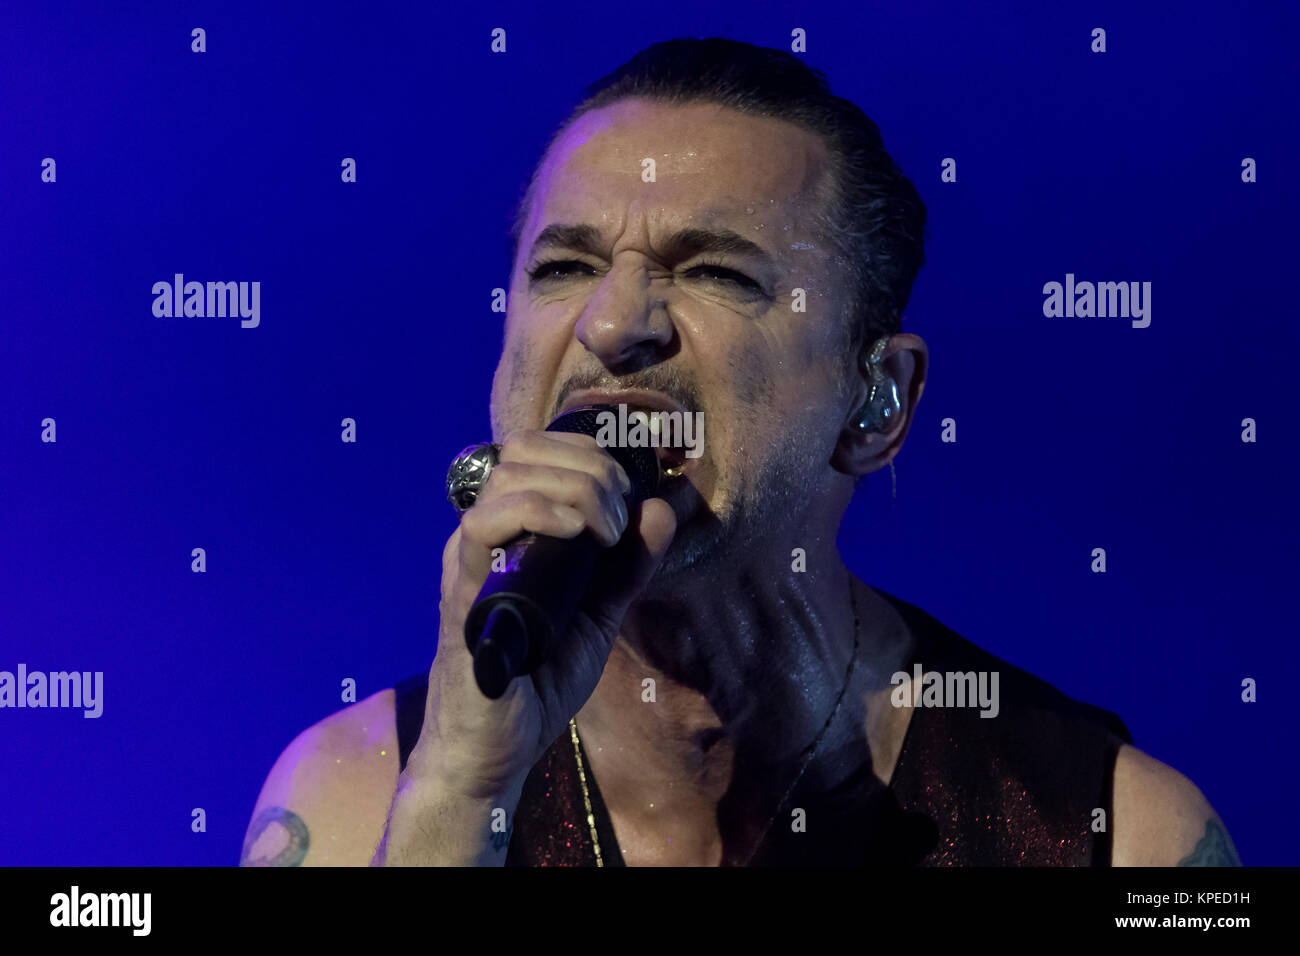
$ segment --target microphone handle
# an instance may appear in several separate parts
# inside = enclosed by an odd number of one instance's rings
[[[578,605],[590,581],[603,548],[586,529],[574,539],[561,539],[529,533],[505,545],[505,568],[490,573],[465,621],[466,643],[474,659],[474,672],[479,688],[489,699],[499,699],[513,678],[533,672],[546,657],[554,640],[568,631]],[[605,448],[626,472],[632,487],[624,497],[629,506],[657,494],[660,467],[653,448],[621,444]],[[545,430],[599,436],[613,421],[622,421],[627,409],[605,404],[592,404],[573,408],[554,419]]]
[[[602,547],[587,529],[571,540],[535,534],[524,535],[504,546],[504,569],[490,572],[480,595],[468,613],[465,624],[466,643],[474,657],[474,674],[480,690],[490,699],[499,699],[514,678],[530,673],[540,665],[557,633],[566,633],[593,572]],[[530,554],[526,565],[521,559]]]

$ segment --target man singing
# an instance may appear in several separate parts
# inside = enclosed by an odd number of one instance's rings
[[[923,253],[924,204],[883,148],[877,126],[791,54],[713,38],[656,43],[594,86],[549,144],[518,212],[504,346],[491,391],[492,438],[452,468],[462,520],[443,551],[439,641],[431,670],[340,711],[299,735],[269,773],[248,831],[242,862],[249,865],[828,865],[1238,865],[1233,846],[1216,814],[1190,780],[1133,747],[1123,722],[980,650],[917,608],[856,579],[839,558],[835,533],[859,479],[888,466],[901,449],[926,384],[927,344],[899,326]],[[526,532],[562,538],[591,534],[605,550],[576,620],[541,667],[491,700],[476,685],[464,636],[466,614],[492,570],[494,552]],[[594,437],[544,431],[554,416],[590,402],[703,416],[702,455],[661,452],[665,474],[656,497],[627,507],[628,476]]]

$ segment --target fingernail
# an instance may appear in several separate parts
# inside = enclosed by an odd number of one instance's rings
[[[624,494],[630,493],[632,486],[628,475],[621,465],[619,467],[619,475],[621,480],[621,484]]]
[[[622,513],[622,504],[620,500],[615,510],[606,512],[606,521],[611,543],[615,543],[621,538],[625,524],[625,520]]]

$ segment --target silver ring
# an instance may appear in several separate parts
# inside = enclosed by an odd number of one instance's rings
[[[462,450],[452,461],[446,476],[446,498],[458,514],[464,514],[476,501],[492,470],[499,462],[500,446],[493,443],[477,443]]]

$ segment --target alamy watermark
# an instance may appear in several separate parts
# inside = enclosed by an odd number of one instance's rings
[[[260,323],[260,281],[222,282],[185,282],[183,274],[174,274],[174,282],[158,281],[151,288],[154,296],[153,313],[156,317],[240,317],[242,328],[256,328]]]
[[[924,672],[921,663],[915,663],[912,674],[903,671],[895,672],[889,682],[895,686],[890,696],[893,707],[943,708],[950,707],[979,707],[981,718],[995,718],[1000,711],[999,694],[999,671],[987,671],[932,671]]]
[[[0,671],[0,708],[84,708],[84,718],[99,718],[103,708],[103,672],[28,672],[25,663],[18,663],[16,672]]]
[[[704,419],[703,412],[629,410],[627,404],[618,404],[617,413],[604,410],[597,415],[598,432],[595,437],[599,447],[633,447],[682,448],[686,458],[695,459],[703,455]]]
[[[1047,282],[1043,287],[1043,315],[1050,318],[1105,318],[1109,317],[1132,318],[1132,328],[1147,328],[1151,323],[1152,281],[1114,282],[1075,281],[1074,273],[1067,273],[1064,284],[1054,281]]]
[[[56,893],[51,898],[50,925],[56,927],[129,927],[135,936],[148,936],[151,931],[151,893],[82,893],[77,885],[72,885],[69,893]]]

